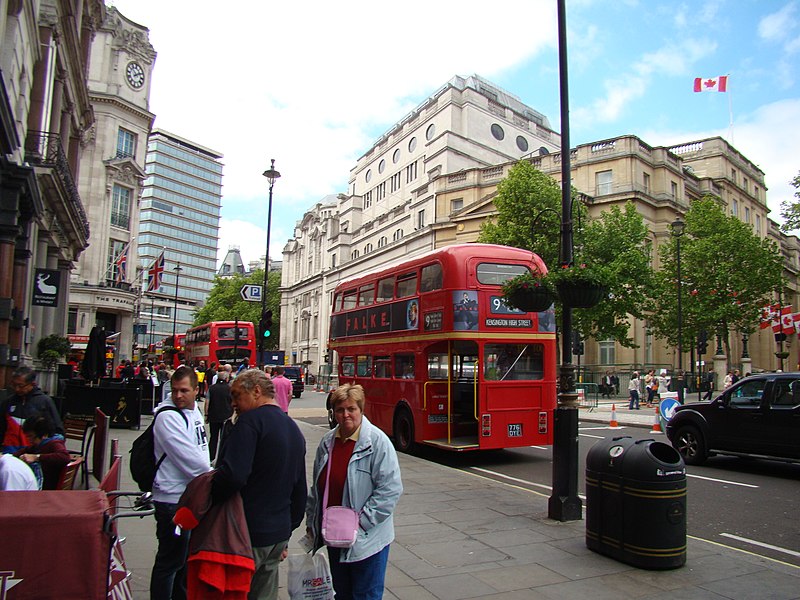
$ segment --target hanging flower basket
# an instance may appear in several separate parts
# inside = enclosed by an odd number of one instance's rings
[[[526,312],[541,312],[547,310],[553,303],[555,299],[555,293],[546,280],[541,277],[527,273],[515,277],[507,281],[503,286],[503,299],[508,306]]]
[[[790,354],[788,351],[778,351],[780,352],[775,352],[775,356],[779,359],[784,360],[788,358],[789,358]]]
[[[573,308],[592,308],[601,302],[607,296],[607,288],[599,284],[586,281],[584,282],[574,280],[572,281],[562,281],[556,284],[559,298],[564,305]]]
[[[511,306],[525,312],[541,312],[547,310],[554,303],[554,297],[548,288],[541,286],[517,290],[511,294],[506,298],[506,302]]]

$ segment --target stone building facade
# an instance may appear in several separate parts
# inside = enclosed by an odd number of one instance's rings
[[[502,172],[494,166],[534,154],[558,150],[561,138],[552,129],[547,117],[524,104],[516,97],[477,75],[466,78],[454,77],[387,132],[359,159],[349,174],[348,193],[325,197],[296,224],[295,237],[285,246],[282,272],[281,345],[292,363],[306,363],[314,373],[318,371],[325,353],[331,292],[337,283],[375,267],[429,250],[435,242],[433,232],[438,220],[434,195],[428,191],[433,180],[477,167]]]
[[[108,336],[117,333],[115,360],[131,359],[133,350],[133,327],[143,272],[137,268],[137,232],[139,224],[140,198],[145,177],[144,169],[147,139],[155,117],[149,110],[151,76],[157,54],[148,40],[148,29],[129,20],[111,6],[96,33],[92,48],[88,82],[89,98],[96,120],[88,134],[82,159],[79,187],[92,227],[91,244],[81,257],[71,277],[68,331],[77,350],[84,345],[93,326],[103,326]],[[127,252],[127,267],[122,273],[114,260],[123,252]]]
[[[467,167],[469,153],[447,145],[451,142],[464,150],[464,140],[448,130],[443,145],[421,159],[426,166],[425,177],[390,196],[376,193],[376,188],[396,175],[386,171],[384,180],[367,180],[367,173],[402,150],[414,134],[401,136],[409,122],[406,118],[362,157],[351,173],[349,193],[326,197],[309,210],[297,224],[294,238],[285,246],[281,314],[281,345],[295,362],[307,363],[317,373],[324,361],[333,288],[343,281],[443,245],[477,241],[481,224],[496,212],[492,202],[498,185],[518,159],[525,157],[541,170],[560,181],[561,156],[558,149],[543,145],[543,150],[489,162],[482,153]],[[799,245],[797,237],[782,235],[776,223],[770,220],[763,172],[740,152],[721,138],[697,140],[669,148],[652,146],[635,136],[622,137],[580,145],[571,151],[572,183],[582,194],[592,217],[615,205],[633,202],[648,226],[656,269],[659,244],[670,236],[670,225],[678,215],[684,215],[691,202],[708,194],[721,198],[728,212],[749,223],[758,235],[779,243],[785,258],[786,299],[796,297]],[[623,348],[611,340],[588,341],[582,362],[599,371],[612,367],[624,372],[633,367],[649,366],[670,368],[678,364],[675,351],[650,333],[646,321],[634,321],[630,332],[638,348]],[[750,336],[747,355],[743,339],[731,337],[731,357],[715,356],[716,371],[735,365],[743,369],[779,369],[771,329]],[[474,101],[492,115],[485,125],[500,113],[492,98],[475,94]],[[452,171],[434,159],[451,151],[459,154]],[[687,367],[692,361],[688,347],[682,363]],[[423,119],[414,131],[426,132],[427,122]],[[488,139],[475,144],[484,153]],[[403,176],[408,165],[400,163],[397,171]],[[797,347],[789,362],[797,365]],[[508,109],[513,122],[517,113]]]
[[[89,243],[90,228],[88,216],[78,188],[81,159],[95,119],[86,84],[93,37],[107,16],[102,0],[69,1],[43,0],[19,0],[3,3],[0,12],[0,179],[0,389],[4,389],[14,368],[21,364],[35,364],[36,343],[44,336],[54,333],[62,335],[66,331],[69,273]]]

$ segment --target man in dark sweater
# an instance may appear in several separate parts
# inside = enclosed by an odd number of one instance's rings
[[[36,382],[36,372],[28,366],[18,367],[12,374],[11,385],[15,393],[8,398],[0,407],[0,446],[3,451],[13,452],[20,447],[28,445],[26,439],[22,433],[22,423],[28,418],[38,416],[44,416],[52,423],[55,434],[64,434],[63,423],[52,399],[39,388]]]
[[[232,400],[230,387],[228,382],[229,376],[227,372],[223,371],[217,377],[217,381],[209,387],[208,394],[208,401],[205,406],[205,416],[210,428],[209,452],[212,461],[217,457],[218,443],[224,423],[232,416],[233,412],[231,405]]]
[[[274,386],[261,370],[251,368],[238,375],[231,387],[232,405],[239,418],[226,438],[220,451],[212,491],[215,502],[221,501],[237,491],[241,493],[257,570],[253,576],[249,598],[278,599],[278,565],[286,557],[288,542],[292,532],[300,525],[304,516],[307,493],[305,466],[305,439],[294,421],[284,413],[274,398]]]

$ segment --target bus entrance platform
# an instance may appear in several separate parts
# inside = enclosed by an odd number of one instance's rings
[[[513,482],[503,483],[472,472],[440,465],[415,456],[399,454],[404,491],[395,513],[396,540],[391,546],[384,593],[385,600],[449,600],[472,599],[522,600],[591,598],[612,600],[699,598],[716,600],[758,598],[800,599],[800,568],[795,566],[692,537],[688,531],[688,559],[684,567],[665,571],[640,570],[587,549],[584,520],[562,523],[546,518],[550,481],[540,481],[541,487],[531,490]],[[154,518],[129,519],[120,524],[121,534],[127,537],[125,551],[128,568],[133,572],[134,599],[148,599],[149,579],[156,547]],[[306,455],[309,478],[317,445],[327,429],[327,425],[308,423],[309,409],[290,410],[306,438]],[[115,430],[120,440],[121,453],[127,460],[130,444],[141,431]],[[616,404],[620,419],[645,421],[645,411],[628,411]],[[280,600],[288,600],[286,561],[280,566]],[[299,542],[306,528],[302,526],[294,532],[289,547],[290,554],[301,554]],[[585,416],[599,420],[607,418],[610,407],[602,407]],[[123,489],[136,489],[124,464]],[[143,417],[142,427],[148,426],[150,417]]]

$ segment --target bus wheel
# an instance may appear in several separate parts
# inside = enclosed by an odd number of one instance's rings
[[[400,408],[395,415],[393,425],[393,436],[396,449],[405,453],[410,453],[414,447],[414,425],[413,418],[410,412],[407,408]]]

